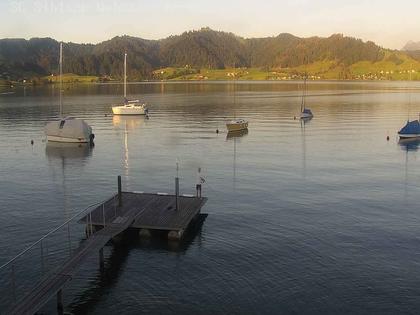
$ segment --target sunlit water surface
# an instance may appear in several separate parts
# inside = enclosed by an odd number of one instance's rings
[[[116,176],[121,174],[125,191],[172,192],[178,161],[182,193],[194,193],[197,167],[202,167],[206,180],[202,191],[210,199],[202,211],[209,214],[201,228],[179,247],[163,242],[144,243],[133,237],[130,242],[106,247],[106,271],[101,276],[96,252],[64,291],[65,310],[71,313],[114,314],[148,313],[171,314],[217,313],[225,314],[268,313],[298,314],[377,313],[417,313],[420,308],[420,181],[419,143],[399,143],[395,133],[409,118],[417,119],[420,108],[420,83],[351,83],[324,82],[309,84],[307,103],[316,116],[306,123],[292,118],[299,113],[300,97],[299,83],[237,83],[235,103],[232,83],[129,84],[129,94],[148,103],[151,117],[113,117],[109,106],[121,100],[122,85],[82,85],[65,87],[64,112],[89,121],[96,135],[94,148],[64,149],[46,145],[42,127],[58,114],[58,90],[50,87],[2,89],[16,93],[0,95],[0,266],[44,234],[90,204],[101,201],[116,192]],[[225,121],[235,116],[249,120],[249,133],[240,137],[226,137]],[[17,272],[23,282],[39,275],[39,246],[30,265],[22,266]],[[72,232],[73,246],[84,238],[83,227]],[[11,283],[7,274],[2,276],[2,290],[10,292]],[[47,313],[56,312],[53,300],[42,310]],[[64,255],[65,241],[54,250]]]

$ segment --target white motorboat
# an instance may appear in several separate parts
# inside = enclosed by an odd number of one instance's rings
[[[92,132],[92,129],[84,120],[72,117],[63,117],[62,92],[62,75],[63,46],[60,42],[60,87],[59,85],[60,91],[60,102],[60,119],[58,120],[47,123],[45,127],[45,133],[47,137],[47,141],[57,142],[72,143],[93,143],[94,135]]]
[[[127,76],[126,72],[127,62],[127,53],[125,53],[124,58],[124,103],[120,105],[118,105],[112,106],[112,111],[114,115],[147,115],[148,113],[148,109],[145,104],[140,104],[140,100],[128,100],[127,97],[127,81],[126,83]]]

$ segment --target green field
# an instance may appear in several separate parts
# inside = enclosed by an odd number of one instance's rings
[[[210,81],[235,80],[247,80],[251,81],[266,80],[301,80],[306,74],[310,80],[420,80],[420,62],[415,60],[403,53],[387,51],[383,60],[376,62],[363,61],[355,63],[351,65],[345,65],[337,61],[331,60],[318,61],[304,66],[285,68],[248,68],[244,67],[238,68],[214,69],[205,68],[181,67],[167,67],[153,71],[152,76],[152,80],[161,81],[189,81],[206,80]],[[82,76],[69,73],[63,75],[63,84],[83,84],[94,83],[113,80],[108,76],[106,79],[95,76]],[[59,76],[52,75],[39,78],[35,78],[25,84],[55,84],[59,82]],[[11,82],[0,78],[0,86],[9,86],[12,84],[19,85],[24,82]]]
[[[63,82],[64,84],[73,83],[94,83],[99,82],[99,78],[95,76],[82,76],[70,73],[66,73],[68,74],[63,74]],[[60,75],[56,76],[50,75],[52,76],[46,76],[41,78],[41,82],[39,83],[59,83]]]
[[[153,79],[158,80],[231,80],[235,79],[240,80],[287,80],[302,79],[306,74],[310,80],[416,80],[420,80],[420,62],[413,59],[404,54],[396,52],[387,52],[382,60],[378,62],[370,62],[368,61],[358,62],[351,65],[345,65],[333,60],[325,60],[302,66],[287,68],[273,68],[269,69],[257,68],[229,68],[225,69],[191,68],[176,68],[172,67],[159,69],[153,72]]]

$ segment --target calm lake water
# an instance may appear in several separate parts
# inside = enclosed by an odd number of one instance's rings
[[[231,314],[269,314],[418,313],[420,306],[420,165],[419,142],[399,144],[396,134],[408,118],[417,119],[420,108],[420,83],[386,83],[322,82],[310,83],[307,101],[315,116],[311,121],[303,123],[292,118],[299,113],[300,95],[298,82],[272,83],[240,83],[236,87],[236,105],[233,96],[233,85],[228,83],[129,84],[129,94],[147,102],[150,108],[150,120],[139,117],[113,117],[109,106],[121,100],[122,86],[117,84],[68,86],[64,94],[64,112],[89,121],[96,135],[94,148],[59,148],[45,144],[43,126],[58,115],[58,90],[52,87],[16,88],[13,94],[0,94],[0,265],[80,210],[115,193],[117,175],[122,175],[124,191],[172,192],[177,160],[180,167],[181,193],[194,193],[197,167],[202,167],[206,180],[202,190],[209,199],[202,212],[209,214],[201,228],[179,247],[163,242],[141,242],[135,237],[119,245],[111,244],[105,248],[106,274],[99,273],[97,254],[91,257],[64,291],[65,311],[71,313],[112,314],[157,313],[161,314],[204,313]],[[39,276],[39,246],[16,269],[18,287]],[[225,121],[235,116],[249,119],[249,132],[241,137],[228,138],[225,129]],[[10,298],[10,268],[0,276],[1,296]],[[72,241],[75,245],[84,238],[83,227],[72,227]],[[42,310],[46,313],[55,313],[55,302],[53,298]],[[50,244],[49,254],[63,253],[65,242],[55,248]]]

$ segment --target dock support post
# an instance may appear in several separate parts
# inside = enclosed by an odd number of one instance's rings
[[[102,210],[103,224],[104,229],[106,225],[105,209],[105,203],[103,203],[102,206]]]
[[[102,247],[99,251],[99,262],[101,271],[103,271],[105,266],[104,263],[104,256],[103,249]]]
[[[118,179],[118,204],[121,208],[122,202],[122,190],[121,177],[119,174]]]
[[[175,200],[176,204],[175,206],[175,210],[178,211],[179,207],[179,179],[177,176],[175,179]]]
[[[60,289],[57,293],[57,310],[58,314],[63,314],[63,302],[62,289]]]

